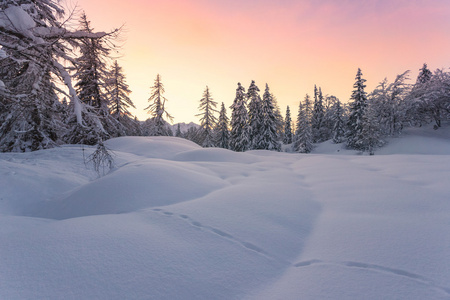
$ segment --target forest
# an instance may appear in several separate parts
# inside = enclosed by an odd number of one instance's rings
[[[267,83],[262,92],[253,80],[247,90],[238,82],[236,90],[236,96],[231,106],[227,108],[223,102],[219,108],[207,86],[199,102],[199,127],[192,127],[182,133],[179,126],[174,133],[169,123],[174,120],[167,110],[162,77],[158,74],[152,85],[146,109],[150,117],[142,122],[130,113],[129,108],[134,107],[124,72],[117,59],[118,46],[121,35],[121,28],[108,32],[95,32],[86,14],[67,15],[57,1],[49,0],[3,1],[0,5],[0,152],[25,152],[50,148],[65,144],[101,145],[107,139],[123,136],[174,136],[186,138],[204,147],[218,147],[240,152],[256,149],[310,153],[316,143],[331,140],[336,143],[345,143],[346,147],[373,154],[374,150],[384,145],[386,138],[400,135],[403,128],[433,123],[436,130],[450,117],[450,72],[441,68],[431,72],[424,63],[414,84],[409,82],[409,70],[397,76],[393,83],[384,80],[372,91],[367,91],[362,71],[357,69],[352,95],[349,100],[342,101],[331,94],[325,94],[320,87],[315,86],[312,95],[306,94],[297,108],[286,107],[284,118],[275,96],[271,92]],[[67,25],[69,19],[78,19],[76,27]]]

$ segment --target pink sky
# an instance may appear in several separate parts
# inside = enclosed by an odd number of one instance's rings
[[[125,24],[123,55],[119,62],[123,67],[132,92],[131,97],[138,109],[134,112],[142,121],[148,117],[142,109],[148,105],[150,90],[157,73],[161,75],[169,102],[166,109],[175,117],[175,122],[199,122],[197,117],[199,100],[207,84],[216,101],[229,107],[233,102],[238,81],[247,88],[253,79],[262,91],[266,83],[277,98],[283,115],[288,104],[296,114],[299,100],[304,98],[306,93],[313,94],[314,83],[321,87],[324,94],[335,95],[342,101],[348,102],[358,66],[362,69],[369,93],[384,77],[394,81],[396,75],[410,69],[413,82],[424,61],[432,69],[450,67],[450,1],[446,0],[285,0],[279,1],[257,0],[170,0],[166,1],[122,0],[78,0],[78,6],[84,10],[96,30],[105,31]]]

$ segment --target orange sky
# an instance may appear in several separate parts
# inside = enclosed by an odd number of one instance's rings
[[[396,75],[410,69],[413,82],[422,63],[427,62],[430,69],[450,67],[450,0],[281,0],[277,1],[259,0],[154,0],[78,0],[78,6],[84,10],[96,30],[105,31],[125,24],[124,37],[126,41],[121,51],[123,57],[118,61],[123,67],[132,93],[131,97],[137,108],[134,112],[142,121],[148,116],[143,110],[148,104],[150,89],[157,74],[161,75],[168,101],[167,110],[175,117],[174,122],[198,122],[198,103],[207,84],[214,99],[219,103],[224,102],[227,108],[232,104],[238,81],[247,88],[253,79],[262,91],[266,82],[277,99],[284,115],[287,104],[296,113],[299,100],[308,92],[311,96],[315,84],[321,87],[324,93],[336,96],[345,102],[349,100],[358,66],[362,69],[369,93],[384,77],[394,81]],[[227,109],[228,117],[232,113]]]

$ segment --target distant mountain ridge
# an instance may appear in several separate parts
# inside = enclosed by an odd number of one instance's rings
[[[177,130],[178,124],[180,125],[180,129],[182,133],[183,133],[187,132],[189,128],[193,127],[198,128],[201,126],[193,122],[191,122],[187,124],[184,122],[180,122],[182,123],[178,123],[171,125],[169,125],[172,130],[174,136]]]

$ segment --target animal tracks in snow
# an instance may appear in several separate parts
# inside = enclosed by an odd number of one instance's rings
[[[271,259],[281,261],[281,260],[265,251],[259,247],[249,242],[241,240],[228,233],[221,230],[201,223],[184,214],[176,214],[159,208],[151,209],[151,210],[169,217],[175,217],[180,219],[186,222],[192,226],[211,233],[236,243],[247,249],[265,256]],[[283,263],[287,263],[284,260]]]
[[[325,261],[314,259],[312,260],[304,261],[294,264],[294,267],[306,267],[317,264],[327,265],[335,265],[343,267],[363,269],[364,270],[369,270],[377,272],[388,273],[392,275],[404,277],[408,278],[415,281],[419,282],[428,286],[436,288],[450,295],[450,288],[443,287],[438,285],[432,280],[420,275],[404,270],[387,267],[382,266],[374,264],[350,261],[339,262]]]

